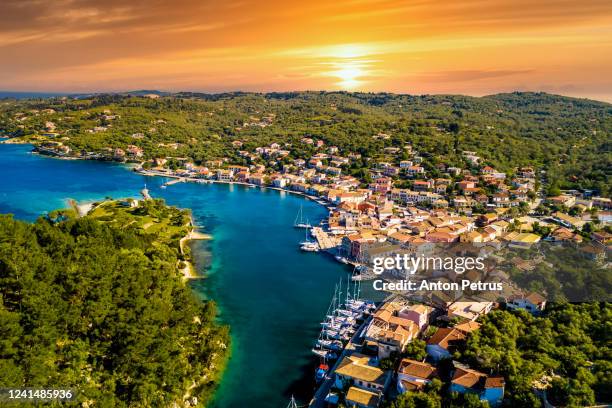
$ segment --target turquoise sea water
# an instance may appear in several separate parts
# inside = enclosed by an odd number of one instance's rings
[[[203,297],[215,300],[219,306],[221,320],[231,326],[233,343],[232,356],[212,406],[221,408],[266,407],[285,407],[292,393],[304,403],[312,396],[314,362],[310,351],[333,292],[334,284],[347,277],[347,267],[324,255],[300,252],[297,243],[304,239],[304,231],[292,228],[292,224],[301,204],[310,222],[316,222],[326,215],[326,209],[295,195],[234,185],[180,183],[161,190],[163,179],[146,177],[131,172],[121,165],[88,161],[65,161],[29,154],[30,146],[0,144],[2,180],[0,184],[0,213],[13,213],[17,218],[30,221],[47,211],[66,206],[67,199],[72,198],[80,201],[137,196],[145,181],[153,197],[163,197],[169,204],[192,209],[195,222],[215,238],[211,241],[200,241],[192,244],[197,268],[207,278],[192,282],[193,289]]]

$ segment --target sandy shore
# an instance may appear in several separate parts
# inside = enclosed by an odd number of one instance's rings
[[[187,240],[209,240],[213,238],[212,235],[203,233],[196,231],[191,231],[187,238]]]
[[[188,241],[195,240],[211,240],[213,237],[209,234],[202,233],[195,230],[191,230],[185,237],[181,238],[179,243],[181,252],[184,253],[184,246]],[[197,274],[195,266],[191,260],[185,261],[187,265],[183,268],[178,268],[183,275],[183,279],[186,281],[192,279],[200,278],[201,276]]]
[[[185,267],[181,269],[179,267],[179,271],[183,274],[183,280],[186,281],[193,279],[199,278],[199,276],[196,272],[193,263],[189,261],[184,263],[186,263]]]

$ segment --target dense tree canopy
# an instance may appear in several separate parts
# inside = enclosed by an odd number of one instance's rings
[[[612,398],[612,355],[610,347],[612,338],[612,309],[609,303],[593,303],[571,304],[551,304],[543,317],[534,317],[525,312],[513,313],[502,311],[494,311],[483,317],[481,329],[471,333],[463,357],[473,366],[485,372],[493,371],[502,374],[506,380],[506,397],[503,403],[515,407],[537,407],[541,405],[534,392],[534,386],[547,390],[547,398],[553,405],[575,407],[593,405],[597,402],[610,402]]]
[[[139,223],[109,223],[92,216],[55,221],[43,217],[33,224],[19,222],[4,214],[0,219],[0,385],[14,387],[73,388],[78,402],[91,401],[100,406],[159,406],[182,400],[186,395],[197,396],[201,401],[210,395],[223,362],[228,338],[227,328],[216,325],[215,305],[211,302],[201,303],[182,281],[177,269],[179,256],[178,245],[170,244],[179,238],[170,234],[162,235],[162,228],[151,228],[157,232],[146,232]],[[181,211],[164,206],[163,202],[149,202],[137,209],[165,226],[183,224]],[[123,217],[137,217],[126,212]]]
[[[165,156],[190,157],[198,164],[214,158],[227,157],[238,163],[242,160],[230,143],[240,139],[246,151],[275,142],[291,144],[291,157],[310,157],[313,149],[298,142],[304,137],[313,137],[340,148],[341,155],[350,152],[360,153],[366,158],[381,158],[384,147],[400,147],[409,142],[423,154],[425,168],[434,168],[440,161],[450,165],[464,164],[460,155],[463,150],[475,151],[498,170],[510,172],[516,167],[529,165],[547,170],[550,184],[556,188],[593,188],[608,196],[612,154],[610,134],[612,130],[612,106],[606,103],[537,93],[518,93],[494,95],[480,98],[447,95],[427,96],[334,92],[295,92],[262,94],[237,93],[213,95],[181,93],[156,99],[115,95],[105,95],[81,99],[59,99],[12,101],[0,105],[0,130],[11,136],[33,136],[44,130],[46,121],[52,121],[73,151],[102,151],[106,148],[125,147],[131,144],[144,148],[144,158]],[[90,133],[95,126],[106,126],[106,131]]]

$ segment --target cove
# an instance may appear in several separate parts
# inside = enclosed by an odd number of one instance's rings
[[[164,198],[168,204],[191,209],[196,224],[215,238],[210,241],[195,241],[192,246],[197,269],[206,278],[190,282],[193,288],[201,297],[214,300],[218,305],[222,322],[230,325],[232,336],[232,356],[211,406],[221,408],[266,407],[285,407],[292,393],[304,405],[313,393],[313,359],[310,350],[320,328],[319,322],[327,308],[337,282],[347,277],[347,267],[324,255],[300,252],[297,243],[304,239],[304,231],[291,227],[301,205],[310,222],[317,222],[327,214],[324,208],[299,196],[271,190],[262,190],[235,185],[179,183],[162,190],[163,179],[142,176],[127,170],[123,165],[91,161],[59,160],[30,154],[31,146],[0,144],[0,157],[3,177],[0,186],[0,213],[13,213],[17,219],[32,221],[45,212],[65,207],[69,198],[81,201],[137,196],[145,182],[153,197]]]

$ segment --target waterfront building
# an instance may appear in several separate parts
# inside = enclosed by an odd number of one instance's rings
[[[228,182],[233,180],[233,171],[226,169],[217,169],[216,174],[216,176],[217,180],[222,181]]]
[[[405,306],[401,303],[392,301],[384,304],[376,311],[364,334],[364,338],[367,344],[368,349],[376,349],[379,359],[387,358],[392,354],[398,354],[402,352],[407,344],[419,334],[419,327],[412,321],[408,319],[400,317],[397,313]]]
[[[430,383],[434,378],[438,377],[438,372],[437,368],[427,363],[405,358],[400,361],[400,363],[397,372],[397,390],[399,394],[411,391],[422,391],[426,385]]]
[[[334,372],[335,377],[334,386],[341,390],[348,386],[353,386],[358,388],[375,392],[384,392],[389,384],[391,377],[390,373],[384,371],[377,366],[375,360],[371,357],[359,353],[355,353],[344,357]]]
[[[377,392],[373,392],[365,390],[355,387],[350,387],[346,395],[345,400],[348,407],[363,408],[377,408],[380,406],[381,398],[381,393]]]
[[[259,186],[264,186],[265,184],[265,177],[263,174],[259,173],[254,173],[256,174],[251,174],[248,179],[250,183]]]

